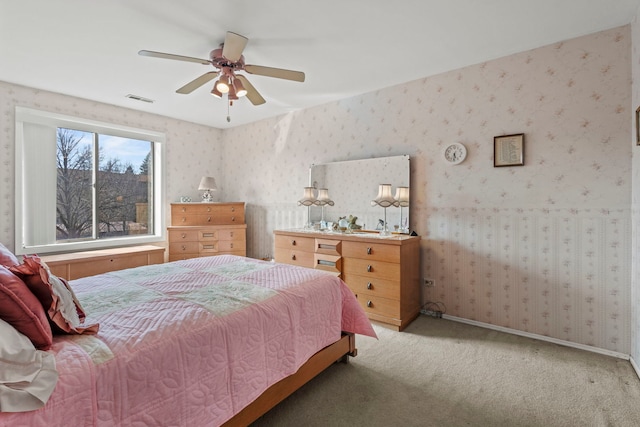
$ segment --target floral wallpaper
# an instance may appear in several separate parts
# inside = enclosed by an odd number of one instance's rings
[[[303,226],[308,211],[295,205],[308,181],[310,164],[407,154],[411,157],[411,228],[421,235],[421,265],[423,276],[435,280],[435,287],[423,289],[422,300],[443,302],[447,315],[546,336],[624,354],[632,352],[632,327],[638,335],[638,303],[632,311],[631,297],[638,301],[638,272],[632,273],[632,256],[637,261],[637,199],[638,165],[632,159],[632,101],[638,104],[637,85],[632,99],[632,26],[634,39],[633,66],[637,74],[637,23],[581,37],[415,81],[223,131],[144,113],[0,82],[0,242],[13,246],[13,182],[14,106],[19,105],[165,132],[167,136],[167,204],[183,195],[198,197],[197,185],[202,174],[215,176],[220,190],[213,195],[217,201],[246,201],[249,257],[273,256],[273,229]],[[493,168],[493,136],[525,133],[525,166]],[[449,142],[465,143],[469,154],[464,162],[454,167],[443,162],[443,149]],[[637,340],[633,346],[636,357],[640,354]]]
[[[629,25],[531,50],[453,71],[225,131],[224,156],[227,176],[233,175],[241,163],[248,174],[227,184],[227,197],[248,201],[249,255],[259,257],[273,253],[272,229],[303,226],[307,211],[295,204],[308,180],[308,167],[314,163],[405,154],[411,156],[411,226],[422,238],[422,276],[435,280],[435,287],[423,289],[423,301],[443,302],[449,315],[627,354],[630,350],[631,206],[632,167],[630,138],[631,36]],[[493,136],[525,133],[525,166],[493,168]],[[443,161],[443,148],[450,142],[461,142],[468,148],[467,160],[455,167]]]

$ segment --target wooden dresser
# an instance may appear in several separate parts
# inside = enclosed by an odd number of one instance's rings
[[[171,224],[168,228],[169,242],[169,261],[182,260],[197,257],[227,254],[246,256],[246,229],[244,203],[239,201],[232,203],[179,203],[171,204]]]
[[[47,264],[54,275],[70,280],[118,270],[147,265],[164,263],[165,248],[149,245],[77,252],[71,253],[41,256],[42,260]]]
[[[347,234],[326,232],[295,230],[275,230],[275,261],[304,267],[320,269],[331,272],[342,278],[354,293],[370,319],[390,325],[401,331],[418,316],[421,307],[420,298],[420,237],[403,235],[381,238],[375,233],[365,233]]]

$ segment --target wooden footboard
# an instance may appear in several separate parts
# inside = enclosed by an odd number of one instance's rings
[[[348,333],[344,333],[340,340],[324,348],[314,355],[295,373],[283,379],[269,388],[253,402],[225,423],[224,422],[223,427],[238,426],[246,426],[256,420],[335,362],[340,361],[346,362],[349,356],[355,357],[357,353],[355,345],[355,334]]]

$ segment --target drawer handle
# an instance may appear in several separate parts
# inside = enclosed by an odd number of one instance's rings
[[[186,233],[182,233],[181,236],[183,239],[187,237],[187,234]]]
[[[292,261],[293,260],[296,260],[296,255],[295,254],[291,256]]]
[[[181,245],[183,246],[181,247],[184,252],[186,250],[186,246],[185,245]]]
[[[369,308],[373,306],[373,305],[372,301],[368,300],[367,303],[367,307],[369,307]]]
[[[186,207],[182,207],[182,212],[186,212]]]
[[[372,251],[372,248],[371,247],[367,247],[367,254],[370,255],[371,255]]]
[[[370,290],[371,290],[373,286],[372,286],[371,282],[368,282],[367,285],[367,289]]]
[[[214,233],[210,232],[208,233],[206,232],[201,235],[204,237],[214,237]]]
[[[203,245],[203,249],[213,249],[216,247],[213,245]]]
[[[231,250],[232,249],[234,248],[233,243],[230,244],[230,245]]]
[[[369,265],[367,267],[367,272],[371,272],[372,271],[372,267],[373,266]]]
[[[233,238],[234,236],[234,232],[230,232],[230,237]]]
[[[182,217],[181,221],[184,223],[185,221],[186,223],[186,217]]]
[[[211,222],[211,217],[208,217],[207,220],[207,222]]]
[[[231,219],[232,222],[236,221],[235,220],[235,216],[232,216]]]
[[[291,240],[291,245],[294,246],[296,245],[296,240]]]
[[[231,212],[235,212],[235,207],[231,207]]]
[[[207,212],[211,212],[211,208],[209,207],[207,207]]]

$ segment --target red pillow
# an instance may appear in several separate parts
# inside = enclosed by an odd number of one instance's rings
[[[72,289],[66,280],[59,278],[51,273],[48,266],[36,255],[30,256],[26,254],[23,258],[23,264],[11,267],[10,270],[22,278],[30,290],[37,298],[53,323],[54,329],[58,328],[63,332],[74,334],[91,333],[97,333],[99,324],[83,325],[86,315]]]
[[[19,265],[19,262],[16,256],[7,248],[0,242],[0,265],[8,267],[12,266]]]
[[[24,282],[5,267],[0,265],[0,318],[13,326],[16,330],[29,338],[36,348],[43,350],[49,349],[52,344],[52,332],[45,312],[41,304]]]

